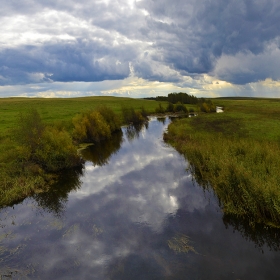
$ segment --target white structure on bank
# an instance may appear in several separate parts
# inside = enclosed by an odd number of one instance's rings
[[[224,112],[223,107],[216,106],[216,113],[220,113]]]

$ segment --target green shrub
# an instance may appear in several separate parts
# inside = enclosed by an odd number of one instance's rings
[[[24,115],[20,114],[18,125],[15,131],[14,138],[18,144],[15,149],[16,154],[10,157],[18,164],[19,172],[24,172],[31,173],[32,169],[36,174],[42,168],[42,170],[55,172],[61,169],[69,168],[81,164],[80,158],[77,154],[75,146],[73,145],[71,136],[65,130],[43,124],[43,123],[39,114],[34,108]]]
[[[165,112],[174,112],[174,107],[173,103],[169,102],[165,110]]]
[[[212,112],[216,112],[216,107],[212,102],[211,100],[207,100],[203,98],[202,98],[199,104],[200,111],[203,112],[208,113]]]
[[[72,139],[69,133],[64,130],[59,130],[56,128],[48,126],[44,131],[42,135],[40,143],[36,151],[34,156],[38,164],[44,168],[44,170],[52,172],[58,170],[65,169],[77,166],[81,163],[81,160],[77,153],[77,149],[73,144]]]
[[[37,110],[33,109],[30,110],[30,111],[25,114],[20,114],[18,120],[17,126],[13,133],[15,141],[19,143],[21,145],[29,149],[31,154],[34,154],[38,147],[41,138],[45,127]]]
[[[103,139],[106,139],[111,137],[111,133],[110,126],[106,121],[102,115],[97,111],[88,111],[90,112],[80,114],[74,117],[73,119],[73,123],[74,127],[73,136],[78,143],[87,142],[98,142]]]
[[[135,108],[129,107],[122,107],[122,109],[123,121],[127,124],[139,124],[145,122],[147,118],[142,115],[141,112],[138,112],[133,109]]]
[[[106,122],[110,127],[111,134],[113,132],[121,129],[121,121],[119,117],[111,108],[105,106],[101,106],[97,108],[97,112],[99,112],[102,116]]]
[[[141,115],[146,119],[148,116],[149,115],[148,112],[144,107],[143,105],[141,108]]]
[[[186,107],[186,106],[181,103],[177,103],[174,107],[174,112],[177,112],[188,113],[188,111]]]
[[[165,109],[163,107],[161,103],[159,103],[157,108],[155,110],[156,113],[161,114],[165,113]]]

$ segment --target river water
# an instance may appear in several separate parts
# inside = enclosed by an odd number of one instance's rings
[[[245,221],[239,221],[232,217],[225,217],[214,194],[198,185],[187,170],[187,161],[171,147],[163,142],[162,135],[170,120],[152,118],[146,127],[138,128],[123,128],[123,132],[115,135],[113,139],[99,145],[91,146],[82,153],[86,161],[84,169],[64,174],[57,185],[47,193],[39,194],[24,200],[22,203],[0,210],[0,279],[173,279],[280,279],[279,231],[263,227],[252,230]]]

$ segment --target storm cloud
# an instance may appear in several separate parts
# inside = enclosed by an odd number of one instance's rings
[[[94,82],[126,79],[132,76],[150,82],[155,81],[172,84],[178,87],[200,88],[205,91],[205,76],[210,77],[208,84],[213,84],[215,79],[238,86],[269,80],[278,81],[280,77],[279,59],[280,55],[280,2],[275,0],[242,0],[238,1],[208,0],[188,0],[160,1],[144,0],[140,1],[126,0],[113,1],[109,0],[92,1],[88,0],[77,1],[35,1],[31,0],[19,1],[3,0],[0,15],[1,32],[0,45],[0,86],[8,86],[62,82]],[[204,83],[196,83],[202,79]]]

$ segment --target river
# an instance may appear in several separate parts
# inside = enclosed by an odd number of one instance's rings
[[[0,279],[146,279],[280,279],[279,231],[267,228],[251,229],[246,222],[237,220],[233,217],[225,217],[213,192],[205,190],[194,181],[187,169],[187,161],[171,147],[163,142],[162,135],[170,120],[151,118],[150,122],[141,128],[125,128],[111,140],[88,148],[82,152],[86,161],[84,169],[65,173],[57,184],[47,193],[37,194],[12,207],[8,207],[0,211]]]

